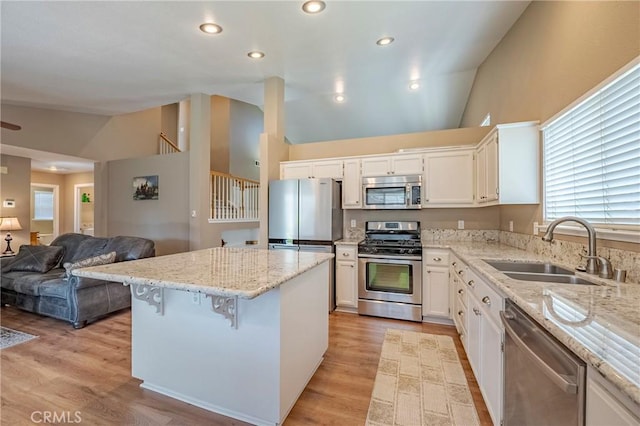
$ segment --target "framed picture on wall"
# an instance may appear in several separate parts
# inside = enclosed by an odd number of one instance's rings
[[[158,174],[153,176],[142,176],[133,178],[133,200],[157,200],[159,195]]]

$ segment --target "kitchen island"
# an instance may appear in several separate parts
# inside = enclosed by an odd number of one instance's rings
[[[132,289],[132,375],[142,380],[143,387],[218,413],[255,424],[268,425],[281,424],[321,362],[328,345],[328,321],[329,261],[333,254],[251,249],[214,248],[75,270],[75,275],[121,282]]]

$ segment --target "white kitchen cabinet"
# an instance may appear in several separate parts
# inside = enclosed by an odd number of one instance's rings
[[[336,289],[335,293],[336,297],[336,310],[343,311],[356,312],[358,305],[357,278],[357,246],[344,246],[338,245],[336,248]]]
[[[504,300],[491,285],[481,279],[472,271],[467,271],[465,279],[468,293],[467,302],[467,343],[466,350],[468,358],[490,415],[494,424],[500,424],[502,419],[503,389],[503,346],[504,332],[499,317],[500,311],[504,309]]]
[[[623,394],[609,383],[596,371],[591,366],[587,368],[585,426],[636,426],[640,424],[640,407]]]
[[[424,175],[423,184],[424,192],[422,204],[423,208],[436,207],[458,207],[473,206],[474,202],[474,149],[469,149],[428,153],[424,155]]]
[[[423,317],[427,317],[450,318],[449,294],[450,292],[449,283],[449,268],[448,266],[449,250],[434,250],[430,249],[423,252],[423,272],[422,276],[423,280],[422,297],[422,313]]]
[[[345,159],[343,170],[344,170],[342,186],[342,209],[358,209],[362,208],[362,192],[361,167],[359,159]]]
[[[323,161],[282,162],[280,175],[281,179],[292,179],[315,178],[324,178],[343,179],[343,160],[327,160]]]
[[[379,156],[362,158],[361,163],[362,177],[373,177],[389,175],[423,175],[423,156],[419,154],[408,155],[404,154],[395,154],[397,155]]]
[[[479,205],[508,204],[539,204],[539,181],[540,155],[538,122],[523,122],[498,125],[481,141],[476,150],[476,200]]]

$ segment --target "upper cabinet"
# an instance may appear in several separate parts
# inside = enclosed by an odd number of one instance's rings
[[[342,186],[342,205],[343,209],[357,209],[362,208],[362,187],[360,169],[360,159],[344,159],[344,176]]]
[[[343,160],[323,160],[321,161],[301,161],[281,163],[280,175],[281,179],[293,179],[316,178],[326,178],[343,179]]]
[[[428,153],[424,155],[424,177],[423,182],[424,194],[422,204],[423,208],[438,207],[469,207],[474,205],[474,149],[456,149],[439,152]]]
[[[537,122],[524,122],[496,126],[481,142],[476,150],[476,198],[478,205],[509,204],[534,204],[539,203],[539,176],[540,164],[539,131]]]
[[[422,175],[423,171],[423,156],[420,154],[398,154],[394,155],[369,157],[362,158],[361,163],[361,177],[369,177],[389,175]]]

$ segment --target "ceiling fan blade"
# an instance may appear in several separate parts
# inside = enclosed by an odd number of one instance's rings
[[[1,121],[0,122],[0,127],[5,128],[11,130],[20,130],[21,128],[21,126],[12,123]]]

